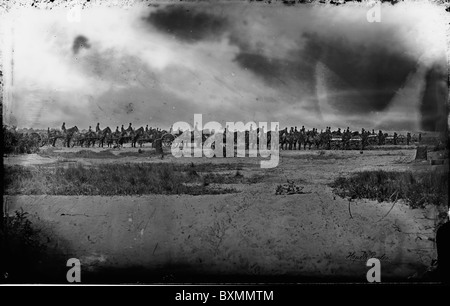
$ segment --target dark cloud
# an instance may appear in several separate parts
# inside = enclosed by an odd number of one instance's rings
[[[425,79],[426,84],[424,90],[420,109],[421,111],[421,122],[423,130],[432,131],[445,131],[447,128],[448,108],[447,101],[448,97],[447,76],[445,67],[446,65],[445,57],[443,57],[441,62],[436,64],[428,70]]]
[[[319,61],[329,69],[340,79],[342,88],[336,89],[357,93],[357,95],[336,97],[334,104],[337,111],[349,114],[361,114],[386,110],[398,90],[402,88],[408,76],[416,70],[417,61],[407,57],[401,53],[390,50],[387,45],[374,43],[368,45],[351,43],[344,38],[332,38],[322,39],[316,35],[308,35],[307,40],[307,45],[300,56],[305,54],[309,57]]]
[[[236,32],[230,36],[230,43],[239,47],[240,51],[235,55],[234,62],[239,64],[242,68],[248,70],[253,73],[271,87],[276,88],[296,98],[292,101],[298,101],[304,98],[310,99],[315,93],[316,84],[314,76],[315,68],[315,64],[308,56],[300,57],[295,54],[290,54],[282,58],[276,58],[265,55],[263,48],[253,48]],[[318,111],[317,105],[310,105],[311,110]],[[263,41],[254,45],[264,46]]]
[[[268,58],[255,51],[251,52],[249,46],[233,37],[232,42],[240,47],[241,51],[234,60],[243,67],[250,70],[263,79],[270,85],[281,84],[294,80],[302,90],[303,95],[310,96],[315,94],[316,63],[320,62],[338,78],[340,82],[333,84],[327,84],[330,96],[334,96],[331,103],[338,113],[347,114],[363,114],[375,111],[382,111],[386,109],[397,91],[402,88],[409,74],[415,71],[418,62],[390,49],[382,44],[372,44],[368,46],[363,44],[357,45],[346,40],[341,32],[340,36],[323,38],[316,34],[304,34],[305,44],[303,48],[291,51],[286,60]],[[333,91],[347,94],[333,95]]]
[[[83,48],[88,49],[90,48],[90,45],[87,38],[84,36],[80,35],[75,38],[72,46],[72,50],[74,54],[78,54],[79,50]]]
[[[174,36],[183,41],[191,43],[206,39],[215,39],[226,31],[227,25],[227,20],[223,17],[203,11],[199,11],[198,9],[191,6],[183,6],[178,5],[174,6],[168,6],[151,13],[144,19],[150,24],[160,31]]]
[[[267,57],[261,54],[248,52],[239,52],[234,60],[236,62],[243,68],[251,71],[271,85],[287,85],[293,82],[298,83],[298,81],[307,82],[307,85],[314,85],[314,78],[311,78],[314,72],[314,66],[309,62],[300,59],[296,61],[285,59],[280,59]]]

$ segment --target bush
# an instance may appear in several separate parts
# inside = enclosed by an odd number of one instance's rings
[[[3,125],[3,145],[4,153],[9,154],[28,154],[35,153],[39,152],[40,143],[41,141],[40,136],[36,133],[30,133],[32,134],[24,133],[20,133],[16,131],[14,127],[13,128]]]
[[[367,171],[359,172],[349,177],[338,177],[331,185],[333,192],[342,197],[347,197],[351,199],[357,199],[366,198],[380,202],[387,201],[393,201],[397,199],[402,199],[412,208],[422,208],[429,204],[434,205],[447,205],[448,201],[448,172],[390,172],[379,170],[377,171]]]
[[[189,194],[193,195],[229,193],[234,191],[233,189],[207,188],[201,184],[191,185],[194,177],[193,172],[179,171],[180,167],[170,164],[136,164],[106,164],[95,167],[87,167],[80,164],[66,167],[60,166],[55,168],[44,166],[32,168],[17,165],[5,167],[4,181],[6,194],[25,194],[74,195],[130,195],[153,194]]]
[[[4,225],[0,230],[1,256],[2,269],[1,274],[7,282],[15,282],[29,280],[34,276],[35,269],[39,266],[45,256],[46,246],[41,243],[42,239],[40,231],[34,228],[31,221],[27,218],[27,213],[21,209],[12,216],[6,218]]]

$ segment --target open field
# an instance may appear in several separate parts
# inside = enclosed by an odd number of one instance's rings
[[[382,266],[382,279],[387,280],[421,280],[436,255],[434,239],[439,216],[445,209],[442,205],[426,205],[420,209],[411,209],[405,199],[392,197],[380,202],[357,197],[343,198],[332,191],[337,179],[350,178],[358,172],[384,171],[413,177],[417,174],[447,173],[448,165],[432,165],[427,161],[414,161],[416,151],[412,149],[353,151],[280,151],[280,165],[272,169],[260,169],[258,159],[244,158],[175,158],[168,153],[163,160],[150,148],[144,147],[140,153],[134,148],[111,149],[89,148],[46,148],[39,153],[4,157],[6,170],[5,203],[10,214],[20,209],[28,213],[31,221],[40,231],[53,265],[60,265],[51,270],[37,269],[50,281],[65,282],[65,260],[74,257],[82,261],[82,282],[107,282],[262,281],[366,281],[366,260],[371,257],[380,258]],[[288,181],[302,192],[276,194],[277,188]]]

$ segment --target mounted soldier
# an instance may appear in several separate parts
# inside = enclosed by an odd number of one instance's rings
[[[66,131],[65,122],[63,122],[61,129],[61,130],[64,134]]]
[[[409,145],[411,141],[411,135],[409,131],[407,134],[406,141],[407,141],[407,145]]]
[[[129,126],[126,131],[131,132],[133,131],[132,124],[133,123],[129,123]]]

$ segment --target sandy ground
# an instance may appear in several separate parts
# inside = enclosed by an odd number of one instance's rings
[[[345,277],[366,282],[366,260],[371,257],[380,258],[382,278],[394,280],[418,279],[435,259],[434,230],[437,209],[432,207],[422,210],[412,210],[400,201],[395,204],[364,200],[350,202],[334,195],[328,185],[335,177],[357,171],[375,169],[392,170],[431,169],[430,164],[413,162],[416,150],[402,150],[376,151],[327,151],[320,157],[318,151],[281,151],[280,165],[273,169],[260,169],[257,160],[238,158],[175,158],[167,155],[162,161],[158,156],[143,158],[137,156],[114,159],[70,159],[71,162],[81,162],[92,165],[108,162],[226,163],[231,171],[240,165],[243,175],[265,174],[262,183],[234,186],[241,192],[232,194],[192,196],[186,195],[149,195],[136,197],[68,196],[4,196],[9,212],[21,208],[30,213],[32,221],[46,233],[49,247],[64,250],[64,256],[80,258],[84,271],[96,272],[104,268],[124,268],[143,267],[147,269],[165,269],[171,280],[177,281],[177,273],[222,275],[265,276],[316,278],[325,281]],[[63,163],[68,161],[57,157],[42,157],[37,154],[4,158],[5,165],[18,164],[27,165]],[[305,194],[275,195],[276,187],[288,179],[304,187]],[[123,152],[137,149],[123,148]],[[72,149],[60,149],[65,152]]]

